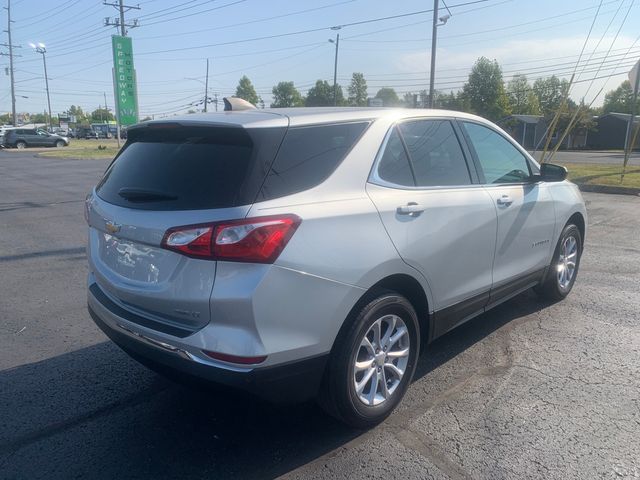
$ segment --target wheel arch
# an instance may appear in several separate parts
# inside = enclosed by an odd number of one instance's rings
[[[584,216],[579,212],[574,212],[570,217],[566,223],[565,226],[572,223],[576,225],[580,232],[582,243],[584,246],[586,231],[586,224]]]
[[[392,291],[406,297],[415,309],[419,321],[421,340],[426,343],[430,342],[432,337],[431,326],[431,317],[429,307],[430,306],[427,294],[421,283],[414,277],[405,273],[397,273],[386,276],[378,281],[365,291],[351,309],[333,342],[332,352],[336,344],[337,339],[341,337],[358,311],[379,294],[386,291]]]

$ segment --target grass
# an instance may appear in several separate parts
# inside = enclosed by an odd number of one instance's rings
[[[59,148],[39,149],[38,155],[42,157],[57,158],[92,159],[109,159],[114,157],[118,151],[117,140],[113,139],[87,140],[83,139],[71,139],[68,147]],[[101,150],[97,147],[107,147]]]
[[[622,165],[586,164],[567,163],[563,165],[566,166],[569,172],[569,179],[577,184],[602,185],[621,187],[640,188],[640,166],[634,165],[628,165],[626,171],[623,183],[620,183],[620,178],[622,171]]]

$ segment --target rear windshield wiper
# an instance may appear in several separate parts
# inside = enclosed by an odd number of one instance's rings
[[[140,188],[127,187],[119,188],[118,195],[132,202],[151,202],[156,201],[177,200],[177,196],[158,191]]]

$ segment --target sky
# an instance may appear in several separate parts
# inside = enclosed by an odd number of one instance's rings
[[[160,118],[192,109],[204,96],[205,64],[209,58],[209,95],[232,96],[241,75],[247,75],[269,107],[272,87],[280,81],[292,81],[303,94],[320,78],[333,83],[335,44],[328,42],[339,34],[338,82],[346,89],[353,72],[363,72],[371,97],[382,87],[392,87],[400,94],[428,89],[433,0],[140,0],[138,8],[126,12],[127,23],[137,19],[139,27],[129,29],[138,81],[140,117]],[[577,79],[570,96],[594,106],[601,105],[605,92],[619,86],[640,56],[640,0],[440,0],[440,14],[446,13],[445,1],[452,17],[437,29],[436,89],[447,92],[461,89],[475,60],[481,56],[499,61],[506,81],[519,72],[527,75],[530,80],[555,74],[568,79],[575,70]],[[44,112],[46,101],[42,56],[29,47],[30,42],[45,44],[53,116],[76,104],[88,112],[105,105],[113,109],[111,34],[117,34],[115,27],[104,27],[105,17],[117,17],[117,10],[99,0],[12,0],[12,32],[15,57],[16,103],[18,112]],[[4,74],[9,62],[7,56],[0,56],[0,113],[11,110],[9,76]],[[7,12],[1,9],[0,24],[6,30]]]

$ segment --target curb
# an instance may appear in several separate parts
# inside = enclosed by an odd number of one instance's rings
[[[640,196],[640,188],[628,187],[623,187],[603,185],[578,184],[580,191],[585,192],[597,193],[610,194],[627,195]]]

